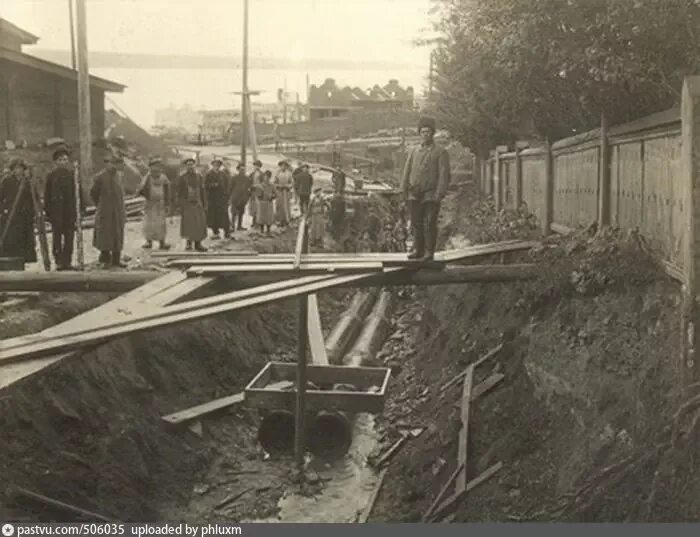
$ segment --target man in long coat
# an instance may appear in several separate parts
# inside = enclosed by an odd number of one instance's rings
[[[260,160],[256,160],[252,163],[254,168],[251,177],[252,184],[251,189],[251,194],[252,194],[249,205],[249,213],[252,218],[252,224],[254,228],[257,224],[257,211],[258,205],[257,201],[258,199],[254,192],[262,183],[263,178],[262,163]]]
[[[93,185],[90,191],[90,195],[96,206],[95,225],[92,245],[100,251],[99,261],[104,264],[110,263],[118,268],[127,266],[121,262],[121,253],[124,242],[124,231],[126,220],[123,183],[124,161],[120,155],[114,155],[105,159],[106,168],[96,175]]]
[[[447,192],[450,180],[450,170],[449,155],[446,149],[435,144],[434,137],[436,128],[434,119],[423,117],[419,123],[419,132],[423,143],[411,149],[403,170],[402,179],[402,188],[408,204],[414,240],[414,246],[408,257],[412,259],[432,260],[435,252],[438,232],[437,224],[440,205]]]
[[[34,208],[30,182],[26,164],[22,159],[16,158],[10,162],[8,174],[0,178],[0,256],[15,257],[23,259],[25,263],[37,262],[34,231]]]
[[[198,251],[207,251],[200,242],[206,238],[207,231],[206,212],[206,195],[204,187],[204,180],[195,167],[195,159],[187,158],[184,162],[186,169],[178,178],[177,189],[177,196],[181,211],[181,235],[186,241],[186,250],[191,250],[193,246]]]
[[[146,241],[142,248],[151,249],[154,241],[158,241],[161,250],[168,250],[171,246],[166,242],[167,228],[167,217],[170,205],[170,182],[167,176],[162,170],[162,160],[158,157],[154,157],[149,160],[149,172],[144,176],[138,193],[146,199],[145,205],[143,227],[144,237]]]
[[[226,238],[230,238],[230,225],[228,211],[228,201],[230,188],[229,183],[229,177],[222,168],[222,161],[218,158],[211,161],[212,169],[207,173],[204,181],[207,197],[207,224],[212,230],[213,238],[220,238],[219,230],[223,229]]]
[[[237,167],[237,174],[232,177],[232,181],[230,197],[231,213],[231,222],[233,227],[238,230],[243,232],[246,228],[242,227],[242,221],[244,214],[246,205],[250,198],[252,186],[252,178],[246,174],[245,167],[241,163]]]
[[[71,263],[73,252],[78,207],[76,203],[76,192],[74,174],[71,166],[69,152],[64,148],[59,148],[52,154],[55,167],[46,177],[44,196],[44,210],[51,225],[52,235],[52,248],[57,270],[72,270]],[[85,209],[82,191],[79,200],[81,214]]]

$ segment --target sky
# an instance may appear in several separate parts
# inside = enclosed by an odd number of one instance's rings
[[[427,65],[429,51],[414,47],[411,42],[428,24],[427,12],[431,0],[250,0],[250,55],[266,57],[339,59],[356,61],[365,59],[422,65]],[[240,55],[242,51],[242,36],[243,0],[87,0],[88,48],[95,51],[190,55]],[[69,49],[68,0],[1,0],[0,15],[40,38],[37,48]]]

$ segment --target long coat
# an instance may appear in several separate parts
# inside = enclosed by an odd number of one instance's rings
[[[293,183],[292,173],[289,171],[279,171],[275,180],[275,186],[277,190],[277,197],[275,202],[276,208],[276,220],[282,224],[287,224],[291,219],[290,194]]]
[[[274,220],[273,205],[273,201],[276,196],[276,190],[273,184],[267,183],[261,183],[256,186],[254,191],[257,202],[257,211],[256,224],[271,226]]]
[[[206,238],[206,197],[203,178],[198,172],[192,172],[186,171],[179,176],[177,190],[178,201],[182,211],[181,227],[180,231],[182,237],[189,241],[200,241]]]
[[[37,261],[33,221],[34,215],[34,209],[31,191],[30,180],[25,178],[19,179],[12,175],[8,175],[0,179],[0,236],[5,235],[5,239],[0,250],[1,255],[9,257],[18,257],[29,263]],[[18,204],[11,222],[8,220],[16,199],[18,199]]]
[[[143,226],[144,238],[149,241],[165,241],[167,230],[167,213],[170,197],[170,182],[167,176],[162,172],[157,178],[148,173],[144,178],[139,193],[146,199]]]
[[[250,179],[252,184],[251,191],[253,192],[259,187],[262,182],[263,172],[257,169],[256,169],[252,173]],[[258,205],[258,201],[257,196],[253,195],[250,201],[249,208],[249,214],[254,218],[256,217]]]
[[[312,243],[314,243],[323,239],[325,234],[325,228],[326,224],[325,217],[327,210],[327,203],[321,196],[314,196],[310,202],[310,223],[309,238]]]
[[[95,225],[93,240],[93,246],[101,251],[122,251],[124,242],[124,231],[126,219],[126,213],[124,201],[123,174],[115,170],[105,169],[96,175],[90,194],[96,206]]]
[[[247,174],[239,172],[238,174],[232,177],[230,200],[231,205],[235,208],[245,207],[250,197],[252,185],[252,179]]]
[[[222,170],[217,171],[212,168],[206,175],[204,182],[207,196],[207,224],[209,228],[229,230],[230,225],[228,211],[228,203],[230,187],[228,175]]]
[[[77,214],[74,176],[72,170],[61,168],[56,168],[49,173],[46,178],[44,197],[44,209],[53,230],[70,232],[75,229]],[[80,199],[81,210],[84,209],[84,200],[81,194]]]
[[[447,191],[451,178],[449,155],[446,149],[435,144],[421,144],[411,149],[403,170],[401,183],[403,192],[411,199],[423,201],[442,201]]]

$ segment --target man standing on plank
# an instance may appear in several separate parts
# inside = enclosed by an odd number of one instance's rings
[[[187,169],[178,177],[177,195],[181,210],[181,235],[186,241],[186,250],[192,250],[194,243],[194,249],[198,251],[207,251],[200,242],[206,238],[207,231],[206,226],[206,197],[203,179],[195,167],[195,159],[190,157],[183,162]]]
[[[34,230],[34,207],[31,190],[30,180],[25,161],[19,158],[13,158],[10,163],[8,174],[0,178],[0,256],[21,258],[26,263],[32,263],[37,261]]]
[[[170,181],[162,169],[162,160],[158,157],[154,157],[149,160],[149,171],[143,179],[139,192],[146,200],[144,214],[143,230],[145,240],[144,249],[151,249],[154,241],[158,241],[161,250],[167,250],[171,247],[166,243],[167,225],[167,217],[170,204]]]
[[[435,252],[438,232],[437,225],[440,205],[447,192],[450,180],[450,171],[449,154],[445,148],[437,146],[434,141],[436,127],[434,118],[422,117],[419,123],[419,132],[423,143],[411,149],[403,170],[402,179],[402,189],[408,204],[414,240],[413,250],[408,255],[408,259],[421,259],[425,261],[432,261]]]
[[[245,168],[242,164],[238,164],[237,169],[237,174],[232,179],[230,198],[231,212],[231,222],[232,228],[242,231],[246,229],[242,225],[242,220],[245,212],[245,208],[251,194],[252,184],[252,180],[246,173]]]
[[[90,191],[90,195],[96,206],[95,225],[92,245],[100,251],[99,261],[104,264],[110,264],[115,267],[127,267],[121,261],[121,253],[124,242],[124,231],[126,220],[123,183],[124,159],[118,155],[105,157],[105,169],[96,175],[93,185]]]
[[[207,195],[207,225],[212,231],[214,239],[220,238],[219,230],[223,229],[225,238],[230,238],[230,226],[228,212],[229,184],[227,175],[222,168],[222,159],[215,158],[211,163],[212,169],[206,174],[205,181],[205,187]]]
[[[299,172],[294,176],[294,188],[299,200],[300,207],[302,215],[306,214],[308,207],[313,185],[313,178],[308,164],[303,164]]]
[[[73,252],[77,216],[76,197],[76,191],[73,171],[68,150],[64,148],[59,148],[52,154],[55,167],[46,177],[44,196],[44,210],[51,225],[52,235],[52,248],[57,271],[74,270],[71,264]],[[80,212],[83,213],[85,209],[84,199],[80,195]]]

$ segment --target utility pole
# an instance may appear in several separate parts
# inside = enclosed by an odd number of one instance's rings
[[[74,21],[73,4],[73,0],[68,0],[69,16],[69,20],[71,47],[71,55],[72,69],[76,71],[76,61],[75,38]]]
[[[244,18],[243,39],[242,86],[241,129],[241,162],[245,170],[246,162],[247,138],[247,132],[249,128],[248,112],[249,114],[248,106],[249,102],[248,97],[248,32],[249,10],[249,0],[244,0]]]
[[[92,141],[91,130],[90,83],[89,78],[88,55],[85,0],[77,0],[77,43],[78,77],[79,125],[80,151],[80,176],[75,190],[82,193],[82,184],[90,177],[92,161],[91,146]],[[83,261],[80,257],[82,246],[82,227],[78,221],[77,229],[79,234],[78,238],[79,264],[82,268]],[[76,203],[79,207],[80,198],[76,197]]]

